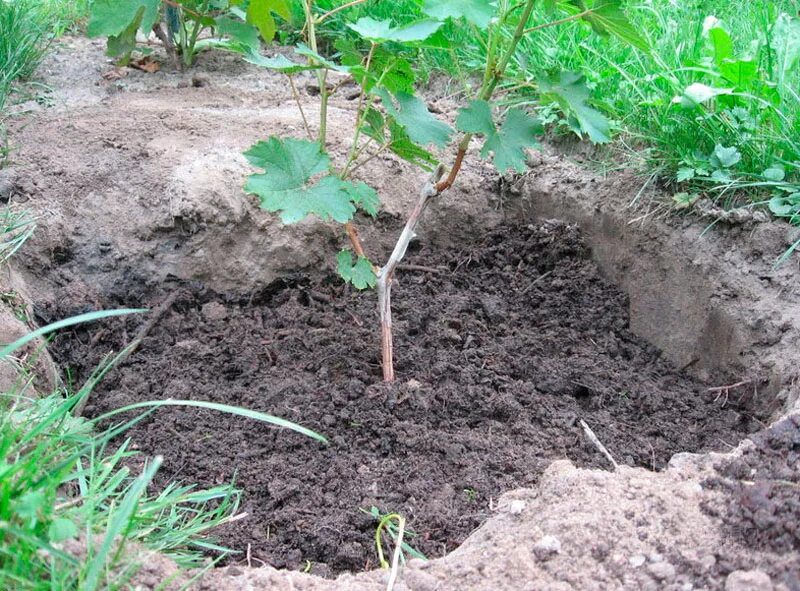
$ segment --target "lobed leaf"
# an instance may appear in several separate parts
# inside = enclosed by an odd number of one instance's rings
[[[403,127],[411,140],[423,146],[432,144],[440,148],[445,147],[449,142],[453,132],[452,128],[435,118],[428,110],[424,102],[412,94],[401,92],[391,95],[385,88],[379,88],[375,92],[381,99],[385,110],[397,123]]]
[[[539,80],[539,88],[544,95],[556,101],[564,112],[574,116],[580,125],[580,129],[584,131],[592,142],[598,144],[610,142],[610,126],[606,118],[598,111],[588,104],[589,90],[585,83],[585,78],[578,74],[570,72],[562,72]]]
[[[363,38],[375,43],[392,42],[406,43],[425,40],[438,30],[444,24],[440,21],[432,20],[422,20],[394,28],[390,20],[377,20],[371,17],[361,17],[354,23],[348,23],[347,26]]]
[[[319,143],[295,139],[281,139],[273,136],[266,141],[259,142],[245,153],[246,158],[254,165],[265,170],[264,174],[254,174],[249,177],[244,190],[259,197],[261,208],[271,212],[279,212],[283,224],[297,223],[312,213],[324,220],[332,219],[343,224],[353,218],[355,208],[343,180],[329,174],[313,183],[312,177],[329,171],[330,158],[322,152]]]
[[[435,19],[444,20],[448,18],[456,19],[463,18],[467,21],[483,29],[487,28],[496,11],[496,3],[490,0],[424,0],[422,9],[425,14]]]
[[[380,204],[380,199],[376,191],[364,182],[352,183],[354,182],[344,181],[343,188],[347,193],[354,204],[359,207],[367,214],[374,217],[377,215]]]
[[[539,120],[531,117],[521,109],[513,108],[508,111],[499,131],[494,123],[489,103],[482,100],[474,100],[467,107],[460,110],[456,123],[457,128],[461,131],[485,136],[485,141],[481,150],[482,157],[487,158],[493,152],[493,162],[498,171],[502,173],[510,169],[523,173],[526,168],[526,148],[538,146],[535,136],[544,132],[543,127]]]
[[[358,257],[354,265],[351,251],[343,250],[337,256],[337,270],[339,274],[345,281],[350,283],[359,290],[375,287],[377,279],[372,263],[366,257]]]
[[[720,144],[717,144],[710,160],[713,166],[718,167],[730,168],[738,163],[742,157],[740,151],[735,147],[726,147]]]
[[[649,45],[632,24],[625,14],[622,7],[622,0],[576,0],[575,4],[583,11],[590,11],[581,18],[591,25],[595,32],[604,36],[613,35],[625,42],[645,52],[651,51]]]

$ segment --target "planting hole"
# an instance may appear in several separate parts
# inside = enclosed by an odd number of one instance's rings
[[[585,421],[619,464],[660,470],[677,451],[727,450],[760,426],[759,420],[733,396],[725,402],[663,359],[658,350],[629,332],[626,296],[599,274],[577,226],[559,222],[499,226],[444,249],[422,243],[409,256],[395,288],[397,383],[382,384],[374,296],[353,291],[334,276],[283,279],[254,294],[217,293],[198,283],[173,283],[151,286],[133,270],[120,277],[113,294],[106,294],[98,307],[156,307],[177,291],[172,304],[147,334],[138,351],[111,373],[93,394],[86,411],[89,416],[152,398],[198,399],[237,405],[287,418],[326,435],[332,442],[327,447],[295,434],[196,408],[161,409],[127,433],[142,452],[164,455],[160,484],[176,479],[206,487],[234,479],[245,492],[243,510],[248,516],[217,531],[222,543],[241,552],[228,560],[243,561],[244,553],[278,567],[300,569],[310,560],[316,573],[325,575],[377,565],[372,541],[376,521],[361,509],[401,513],[416,536],[408,541],[427,556],[440,556],[455,548],[490,515],[490,502],[507,490],[532,486],[552,460],[567,458],[581,466],[608,468],[607,460],[585,438],[579,421]],[[61,333],[52,346],[56,359],[78,381],[85,379],[104,355],[129,343],[148,319],[130,317],[99,325],[80,326]],[[43,321],[83,311],[86,300],[63,288],[60,295],[37,309]]]

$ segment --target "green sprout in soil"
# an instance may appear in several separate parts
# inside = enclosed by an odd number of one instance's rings
[[[387,570],[391,566],[384,553],[384,536],[387,536],[396,548],[399,542],[399,558],[405,565],[405,555],[427,561],[427,557],[403,540],[407,537],[416,537],[416,533],[406,528],[406,519],[398,513],[383,514],[377,507],[373,506],[368,510],[361,508],[361,511],[370,515],[377,521],[375,533],[375,545],[380,567]]]

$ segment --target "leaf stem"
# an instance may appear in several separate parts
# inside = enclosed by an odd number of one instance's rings
[[[385,143],[377,150],[369,155],[368,157],[361,161],[356,163],[350,170],[349,173],[351,174],[384,152],[391,145],[391,141],[386,143]],[[365,144],[365,146],[369,144]]]
[[[317,78],[319,86],[320,98],[320,121],[319,126],[318,141],[322,150],[325,149],[327,126],[327,117],[328,95],[326,82],[327,78],[327,69],[317,69]],[[303,3],[308,34],[309,45],[314,53],[318,53],[315,25],[315,20],[312,13],[312,0],[305,0]]]
[[[316,18],[316,25],[321,23],[328,18],[341,11],[356,5],[366,2],[368,0],[352,0],[352,1],[337,7],[323,14]]]
[[[194,58],[197,39],[202,28],[202,15],[207,13],[208,10],[209,0],[205,0],[200,9],[201,15],[193,14],[197,15],[191,35],[187,42],[186,49],[184,56],[184,62],[186,66],[191,66]]]
[[[596,9],[592,8],[593,9],[588,9],[576,14],[554,21],[549,22],[534,26],[524,30],[523,35],[547,28],[563,24],[580,19],[590,14],[594,13]]]
[[[309,140],[313,141],[314,137],[309,125],[297,90],[293,80],[293,77],[290,73],[285,76],[287,76],[292,93],[293,97],[298,108],[303,122],[304,127],[308,136]]]
[[[347,161],[340,176],[345,179],[350,171],[350,166],[360,155],[369,143],[368,141],[360,150],[358,147],[358,142],[361,132],[365,112],[370,108],[372,103],[371,98],[368,102],[367,109],[364,109],[364,101],[366,93],[365,87],[362,83],[359,95],[355,125],[353,138]],[[377,44],[372,42],[365,63],[365,77],[369,74],[370,66]]]
[[[535,0],[526,0],[525,5],[518,24],[509,46],[495,67],[494,62],[494,52],[496,48],[492,48],[492,33],[490,29],[490,41],[484,80],[479,95],[480,100],[487,101],[491,98],[507,67],[516,52],[517,47],[526,31],[526,25],[534,7]],[[454,163],[446,179],[438,183],[435,188],[440,193],[452,187],[461,168],[472,134],[466,133],[458,144],[458,149]]]
[[[356,226],[351,222],[347,222],[345,225],[345,230],[350,241],[354,251],[356,255],[360,257],[367,258],[361,241]]]

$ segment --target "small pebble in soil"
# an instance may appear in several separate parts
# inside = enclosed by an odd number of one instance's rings
[[[735,571],[729,574],[725,583],[725,591],[773,591],[773,585],[769,576],[763,572],[758,570],[750,571]]]
[[[533,547],[533,551],[536,557],[540,560],[546,560],[559,553],[561,549],[561,543],[559,539],[550,535],[548,535],[541,538]]]
[[[521,514],[524,510],[526,505],[525,501],[517,499],[518,500],[513,500],[509,503],[508,508],[508,512],[513,515]]]
[[[642,566],[646,561],[646,557],[642,555],[635,555],[630,557],[628,563],[634,568],[638,568]]]
[[[665,582],[669,582],[675,577],[676,571],[674,566],[668,562],[656,562],[648,566],[647,569],[651,576],[659,581]]]

